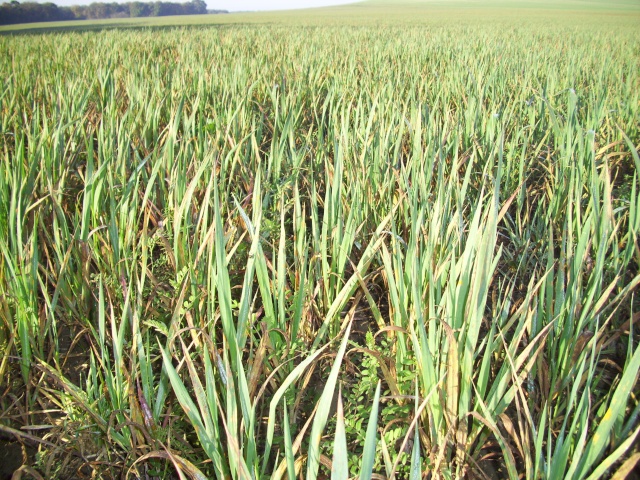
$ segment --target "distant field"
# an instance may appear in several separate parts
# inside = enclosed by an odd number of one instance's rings
[[[434,25],[445,23],[476,24],[479,20],[491,22],[532,22],[536,24],[548,22],[578,24],[583,22],[614,26],[617,22],[632,25],[640,25],[640,0],[616,0],[609,2],[602,0],[561,0],[556,2],[549,0],[400,0],[370,0],[342,6],[275,12],[253,12],[216,15],[207,15],[53,22],[4,26],[0,26],[0,32],[49,32],[61,30],[92,30],[110,28],[132,28],[182,26],[216,26],[246,24],[284,24],[293,23],[309,25],[328,24],[364,25],[371,24],[391,24]]]
[[[311,479],[620,479],[631,474],[640,457],[640,4],[630,1],[450,1],[366,2],[304,11],[14,25],[0,29],[0,250],[0,477],[68,478]]]
[[[370,6],[374,5],[387,6],[417,6],[427,8],[437,7],[446,8],[514,8],[532,9],[539,8],[553,10],[610,10],[640,10],[640,3],[636,0],[562,0],[555,1],[551,0],[395,0],[368,0],[362,5]]]

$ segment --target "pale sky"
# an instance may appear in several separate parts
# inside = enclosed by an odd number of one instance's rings
[[[308,8],[354,3],[357,0],[205,0],[209,9],[220,9],[232,11],[255,11],[280,10]],[[114,0],[37,0],[40,1],[51,1],[56,4],[61,6],[80,5],[87,5],[96,1],[110,2]],[[164,0],[167,1],[185,1],[183,0]],[[153,1],[151,0],[140,0],[143,1]]]

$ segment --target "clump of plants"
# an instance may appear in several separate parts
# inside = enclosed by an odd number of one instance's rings
[[[422,26],[234,26],[226,28],[110,31],[0,38],[0,194],[0,433],[34,448],[21,473],[48,478],[321,478],[594,478],[629,473],[637,461],[638,423],[640,210],[638,138],[640,40],[626,22],[608,31],[554,22],[541,32],[532,27],[497,27],[498,21],[459,27],[449,21],[435,29]]]

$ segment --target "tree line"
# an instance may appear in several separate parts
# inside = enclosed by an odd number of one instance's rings
[[[193,0],[183,3],[158,1],[154,2],[144,2],[136,1],[124,3],[113,2],[109,3],[96,2],[89,5],[82,5],[66,7],[62,7],[52,3],[20,2],[14,0],[7,3],[0,4],[0,25],[71,20],[164,16],[177,15],[191,15],[213,13],[225,13],[221,10],[208,11],[206,3],[202,0]]]

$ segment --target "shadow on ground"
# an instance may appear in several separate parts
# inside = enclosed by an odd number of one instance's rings
[[[11,480],[17,470],[30,459],[35,455],[35,449],[24,445],[12,438],[0,435],[0,480]]]

